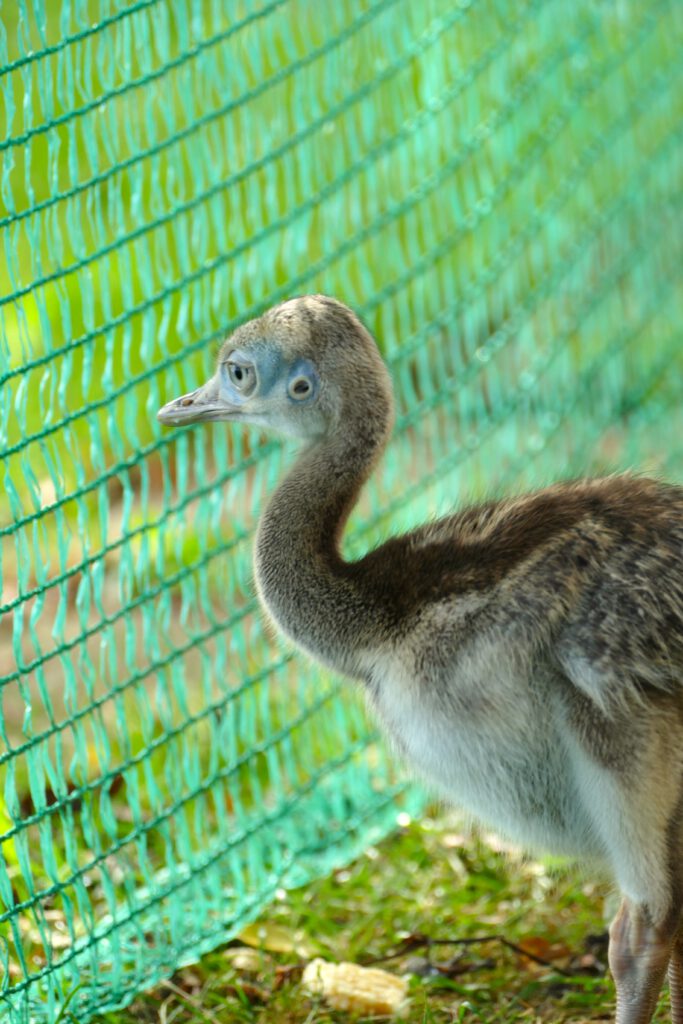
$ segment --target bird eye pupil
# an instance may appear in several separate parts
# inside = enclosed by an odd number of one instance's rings
[[[240,362],[233,360],[228,360],[226,364],[226,368],[229,379],[231,383],[239,392],[243,397],[249,397],[255,389],[257,382],[257,376],[255,371],[253,365]]]
[[[294,386],[295,393],[299,394],[303,394],[307,393],[309,389],[309,384],[305,381],[298,381]]]

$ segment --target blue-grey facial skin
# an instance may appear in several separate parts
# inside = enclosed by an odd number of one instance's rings
[[[169,425],[182,425],[211,420],[233,420],[271,429],[281,434],[306,440],[318,437],[325,432],[327,418],[317,406],[320,393],[319,377],[313,361],[304,357],[288,361],[281,352],[268,343],[255,340],[248,345],[229,349],[221,358],[214,376],[200,388],[167,404],[158,414],[159,421]],[[243,367],[246,373],[255,375],[253,386],[241,388],[230,378],[230,365]],[[296,384],[304,382],[304,393],[297,391]]]
[[[296,361],[291,367],[289,377],[289,382],[287,390],[290,401],[295,405],[302,405],[313,402],[317,398],[319,391],[319,378],[315,367],[311,360],[305,358]],[[298,380],[306,380],[310,386],[310,391],[303,397],[297,397],[290,392],[290,386]]]
[[[281,354],[266,345],[256,343],[247,350],[238,348],[232,350],[220,364],[218,370],[220,394],[223,399],[239,408],[244,407],[253,397],[267,398],[277,383],[285,368]],[[255,389],[249,394],[244,394],[230,380],[228,367],[230,363],[253,366],[257,377]]]
[[[238,408],[244,408],[252,398],[273,399],[278,388],[283,388],[289,399],[295,406],[315,400],[319,390],[319,378],[314,365],[310,359],[300,359],[289,365],[279,352],[275,351],[265,343],[260,345],[256,343],[247,350],[238,348],[231,351],[228,356],[219,366],[219,391],[222,399]],[[255,387],[249,394],[245,394],[230,380],[229,363],[253,367],[257,378]],[[302,399],[291,395],[289,385],[300,379],[308,380],[310,390]]]

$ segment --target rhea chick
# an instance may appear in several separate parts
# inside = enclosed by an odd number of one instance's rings
[[[563,483],[524,496],[476,505],[391,539],[355,562],[344,561],[339,544],[347,517],[388,440],[393,417],[391,380],[371,335],[352,311],[332,298],[317,295],[291,299],[239,328],[222,346],[215,375],[202,387],[163,406],[157,418],[169,426],[225,419],[270,428],[304,442],[297,462],[277,489],[259,523],[255,549],[255,577],[260,600],[278,627],[297,645],[331,668],[363,683],[377,715],[407,761],[453,801],[525,845],[604,861],[624,898],[610,932],[610,965],[617,985],[617,1024],[648,1024],[668,966],[674,1024],[683,1022],[683,489],[628,475]]]

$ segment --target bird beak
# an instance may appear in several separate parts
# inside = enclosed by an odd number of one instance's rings
[[[174,399],[163,406],[157,413],[157,418],[162,424],[170,426],[178,426],[207,421],[226,420],[233,419],[239,411],[235,406],[221,398],[218,379],[214,376],[205,384],[191,392]]]

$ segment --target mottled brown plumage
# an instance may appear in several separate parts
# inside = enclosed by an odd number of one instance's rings
[[[535,493],[474,506],[390,540],[353,563],[342,559],[340,542],[346,519],[388,438],[392,421],[391,382],[371,336],[350,309],[325,296],[307,296],[282,304],[238,330],[222,347],[216,374],[203,387],[164,406],[158,417],[167,424],[226,418],[267,426],[306,442],[297,463],[277,489],[258,526],[254,571],[262,604],[280,629],[317,659],[365,684],[370,702],[396,747],[438,790],[523,843],[604,861],[625,898],[611,930],[610,961],[617,985],[617,1024],[648,1024],[668,964],[674,1023],[683,1024],[683,690],[683,489],[630,475],[561,483]]]

